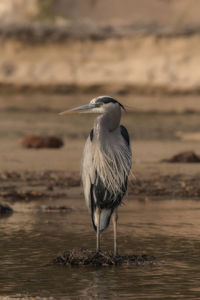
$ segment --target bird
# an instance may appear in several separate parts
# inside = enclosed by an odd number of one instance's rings
[[[123,198],[126,193],[128,184],[128,177],[131,169],[132,159],[132,154],[129,135],[127,130],[124,126],[120,124],[122,110],[126,110],[120,102],[109,96],[100,96],[91,100],[89,104],[73,108],[69,110],[60,113],[60,115],[75,113],[97,113],[98,115],[94,122],[94,125],[86,141],[83,153],[82,162],[82,181],[86,205],[91,216],[93,227],[96,232],[96,249],[97,253],[101,253],[100,241],[101,233],[107,229],[110,223],[111,216],[113,221],[114,243],[114,256],[118,255],[117,233],[118,213],[118,207],[122,202]]]

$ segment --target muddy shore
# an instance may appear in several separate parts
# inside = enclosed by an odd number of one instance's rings
[[[92,126],[95,116],[79,116],[59,117],[58,113],[68,108],[86,103],[93,98],[95,94],[75,94],[61,95],[55,94],[51,95],[41,94],[2,94],[0,104],[0,135],[1,139],[0,152],[1,156],[0,167],[0,200],[12,203],[19,201],[36,201],[46,199],[65,199],[83,197],[80,176],[81,159],[85,141]],[[122,122],[129,130],[133,155],[132,172],[137,179],[130,178],[128,198],[141,199],[155,198],[159,199],[168,198],[188,198],[197,199],[200,195],[199,185],[200,173],[200,163],[168,163],[163,161],[181,152],[193,150],[196,154],[200,154],[199,150],[200,136],[199,132],[200,120],[199,114],[200,108],[198,98],[193,96],[183,97],[148,97],[130,94],[116,97],[125,105],[132,106],[133,112],[122,113]],[[27,149],[22,147],[20,143],[21,138],[27,135],[41,135],[50,136],[54,135],[62,138],[64,146],[59,149]]]
[[[77,174],[68,174],[65,172],[47,171],[43,173],[31,172],[20,173],[14,172],[1,173],[0,176],[1,183],[0,190],[0,200],[4,202],[13,203],[20,201],[21,202],[41,201],[47,199],[54,200],[56,206],[56,200],[62,199],[66,199],[66,204],[69,197],[83,197],[80,176]],[[199,180],[200,182],[200,173],[194,177],[181,174],[169,176],[158,176],[154,175],[154,177],[148,178],[131,179],[129,183],[128,198],[138,199],[145,201],[149,199],[155,199],[159,200],[172,198],[173,199],[177,198],[186,199],[199,199],[200,195]],[[73,188],[73,193],[71,192]]]

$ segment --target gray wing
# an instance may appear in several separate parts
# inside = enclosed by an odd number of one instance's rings
[[[94,166],[93,161],[93,130],[92,130],[86,142],[83,154],[82,165],[82,178],[84,193],[86,204],[89,210],[91,215],[94,228],[96,231],[95,216],[95,211],[97,206],[101,208],[102,212],[104,211],[104,215],[102,215],[102,221],[101,219],[102,226],[102,230],[106,229],[110,221],[110,217],[112,213],[114,208],[118,206],[121,202],[123,197],[126,192],[127,188],[128,177],[126,177],[124,183],[122,187],[122,193],[119,193],[119,195],[115,195],[109,191],[104,185]],[[129,148],[129,136],[127,131],[125,127],[121,125],[120,128],[121,133],[126,142]]]
[[[100,230],[103,231],[108,227],[113,210],[114,209],[112,196],[107,190],[104,186],[94,166],[93,161],[93,147],[92,143],[93,139],[93,130],[92,130],[86,142],[83,154],[82,165],[82,180],[86,204],[90,212],[91,217],[93,226],[95,230],[97,229],[96,224],[96,220],[95,215],[97,206],[102,208],[100,219]],[[118,201],[121,202],[121,197],[119,197]],[[115,203],[117,207],[117,200]]]
[[[92,147],[93,133],[93,129],[90,133],[89,137],[87,139],[84,149],[82,161],[82,179],[86,204],[89,209],[91,209],[91,185],[93,185],[95,181],[96,174],[93,164],[93,154]]]
[[[104,185],[94,166],[93,161],[93,151],[92,147],[93,137],[93,130],[92,130],[86,142],[83,154],[82,165],[82,180],[84,191],[85,198],[87,206],[90,210],[93,208],[94,202],[102,209],[107,208],[109,209],[119,205],[126,191],[128,178],[125,179],[124,185],[122,188],[123,194],[119,194],[118,196],[111,194]],[[121,126],[120,129],[123,130],[124,136],[126,136],[126,141],[128,145],[129,141],[127,138],[128,133],[124,126]]]
[[[126,128],[122,125],[120,125],[120,130],[121,134],[125,140],[128,145],[129,147],[130,145],[130,140],[128,132]]]

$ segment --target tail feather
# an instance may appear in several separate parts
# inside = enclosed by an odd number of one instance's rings
[[[100,213],[100,232],[104,232],[102,231],[106,230],[109,225],[111,216],[113,212],[113,210],[111,209],[102,209]],[[96,232],[97,230],[97,224],[98,216],[97,211],[95,208],[92,214],[92,218],[93,226],[95,230]]]

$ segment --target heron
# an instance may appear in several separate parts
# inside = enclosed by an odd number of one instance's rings
[[[100,115],[95,119],[93,128],[90,133],[85,144],[82,160],[82,181],[85,199],[92,221],[93,226],[96,233],[96,248],[97,252],[100,252],[100,241],[101,233],[107,229],[110,223],[111,216],[113,221],[114,243],[114,256],[118,255],[117,234],[118,211],[118,207],[122,202],[122,200],[127,190],[128,178],[131,167],[132,155],[128,131],[124,126],[120,124],[121,116],[121,111],[125,109],[123,105],[113,98],[109,96],[99,96],[99,97],[92,99],[89,104],[77,107],[60,113],[62,115],[73,113],[96,113]]]

